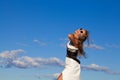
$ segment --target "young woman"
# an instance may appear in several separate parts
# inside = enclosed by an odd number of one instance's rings
[[[85,58],[85,53],[83,49],[83,44],[86,39],[87,39],[89,34],[87,30],[81,28],[81,29],[76,30],[75,33],[70,34],[68,35],[69,41],[67,45],[67,52],[65,64],[65,68],[61,74],[59,76],[57,80],[80,80],[80,73],[81,69],[80,66],[80,62],[78,58],[77,60],[77,56],[84,56]]]

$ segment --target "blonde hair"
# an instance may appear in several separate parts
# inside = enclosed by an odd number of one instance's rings
[[[86,30],[84,31],[86,31],[85,35],[84,35],[80,37],[79,36],[78,43],[78,55],[86,57],[86,55],[83,48],[83,43],[87,40],[89,36],[89,32]],[[88,43],[89,45],[89,40]]]

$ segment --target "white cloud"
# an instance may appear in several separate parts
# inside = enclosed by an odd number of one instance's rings
[[[45,75],[40,74],[36,74],[35,77],[39,79],[42,79],[43,78],[51,80],[52,79],[53,80],[57,80],[57,79],[60,74],[61,73],[55,73],[51,74],[43,74]]]
[[[22,43],[16,43],[16,44],[21,46],[30,47],[30,45]]]
[[[114,48],[120,48],[120,46],[116,44],[106,44],[107,47]]]
[[[44,65],[49,65],[54,66],[52,65],[57,66],[63,66],[63,62],[59,60],[59,59],[54,57],[52,58],[47,59],[41,58],[34,58],[26,56],[22,56],[24,57],[21,57],[13,61],[13,63],[16,67],[23,68],[37,67],[40,67]]]
[[[23,68],[38,68],[42,66],[57,66],[64,67],[65,63],[61,60],[55,57],[49,58],[44,59],[46,58],[35,57],[34,59],[34,57],[24,56],[19,56],[18,54],[26,52],[24,50],[20,49],[17,50],[5,51],[4,51],[0,53],[0,68],[8,68],[12,67]],[[120,75],[120,72],[114,72],[109,69],[109,68],[102,66],[100,66],[96,64],[93,64],[89,65],[81,65],[82,70],[89,70],[87,71],[91,70],[96,71],[100,71],[110,74],[116,74]],[[58,74],[54,75],[55,76]]]
[[[101,50],[105,49],[105,48],[96,44],[93,44],[93,40],[90,40],[90,42],[87,46],[87,44],[84,44],[84,48],[91,48],[99,50]],[[67,38],[61,38],[60,40],[65,42],[65,43],[69,41],[69,39]],[[60,44],[60,46],[65,47],[66,47],[66,44]],[[86,42],[87,42],[87,41],[86,40]]]
[[[26,56],[21,56],[23,57],[18,56],[19,53],[22,53],[26,51],[19,49],[17,50],[5,51],[0,54],[0,66],[3,67],[10,67],[14,66],[12,67],[22,68],[26,68],[37,67],[41,67],[43,65],[49,65],[54,66],[52,65],[57,66],[63,66],[64,64],[61,60],[55,57],[46,59],[38,57],[39,58],[35,58]]]
[[[120,75],[120,72],[114,72],[112,71],[108,68],[104,66],[100,66],[95,64],[91,64],[91,65],[86,66],[88,65],[83,65],[81,66],[82,70],[87,70],[100,71],[110,74]]]
[[[35,39],[32,41],[40,45],[44,46],[48,45],[47,44],[39,40]]]
[[[7,58],[11,59],[16,57],[19,53],[24,53],[25,51],[21,49],[17,49],[19,50],[14,50],[8,51],[8,50],[1,53],[0,54],[0,58]]]
[[[51,74],[45,75],[45,77],[55,79],[53,80],[57,80],[57,79],[60,74],[61,73],[53,73],[55,74]]]
[[[91,48],[99,50],[103,50],[104,48],[104,47],[94,44],[86,45],[85,43],[84,48]]]
[[[23,53],[25,53],[25,51],[21,49],[17,49],[19,50],[15,50],[7,51],[9,50],[1,52],[0,55],[0,66],[3,67],[11,67],[12,65],[12,63],[16,58],[17,60],[18,54]]]
[[[94,44],[88,44],[90,45],[84,44],[84,48],[91,48],[99,50],[101,50],[106,49],[104,47]],[[60,44],[60,46],[65,48],[66,46],[66,44]]]
[[[84,43],[84,48],[91,48],[99,50],[101,50],[106,49],[104,47],[94,44],[87,44],[89,45],[85,44]],[[65,42],[61,44],[60,45],[60,46],[65,48],[66,46],[66,42],[70,39],[66,38],[61,38],[60,40]]]
[[[94,64],[92,64],[88,66],[84,65],[81,66],[83,70],[89,70],[102,71],[109,69],[108,68]]]

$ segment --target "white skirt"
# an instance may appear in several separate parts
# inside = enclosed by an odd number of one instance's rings
[[[65,69],[63,70],[62,75],[63,80],[80,80],[80,70],[81,72],[80,64],[76,61],[75,60],[68,57],[66,57]]]

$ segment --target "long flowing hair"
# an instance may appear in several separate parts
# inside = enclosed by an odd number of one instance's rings
[[[86,54],[84,50],[83,45],[86,40],[88,40],[88,46],[89,44],[89,37],[88,39],[89,35],[89,33],[86,29],[85,32],[86,30],[86,34],[80,37],[79,36],[78,45],[78,55],[81,56],[86,57]]]

